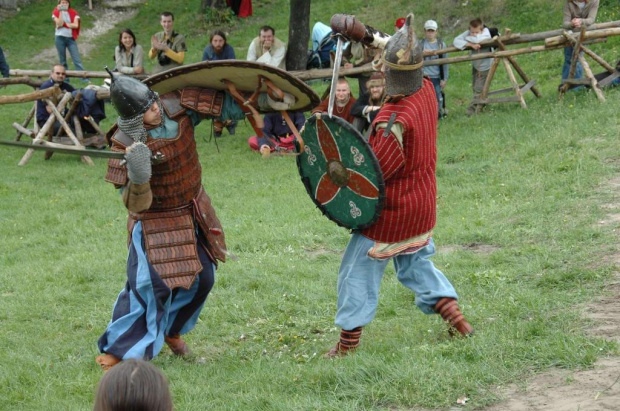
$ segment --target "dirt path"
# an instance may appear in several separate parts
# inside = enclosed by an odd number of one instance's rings
[[[484,409],[486,411],[597,411],[620,410],[620,357],[601,358],[591,370],[575,371],[555,369],[535,376],[526,382],[526,387],[513,385],[501,390],[501,396],[509,400]],[[594,326],[586,331],[591,335],[620,343],[620,273],[616,273],[616,280],[607,287],[609,294],[593,304],[584,307],[583,315],[593,320]],[[620,222],[620,198],[612,204],[603,205],[609,212],[605,220],[598,222],[602,225],[613,226]],[[608,182],[611,192],[620,192],[620,177]],[[609,262],[620,264],[620,254],[609,256]]]

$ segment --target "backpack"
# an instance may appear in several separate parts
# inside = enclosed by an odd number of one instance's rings
[[[498,36],[502,35],[501,34],[498,29],[497,27],[487,27],[485,24],[484,27],[485,29],[486,27],[489,31],[492,38]]]
[[[309,50],[308,54],[307,63],[307,69],[320,68],[329,68],[331,60],[330,59],[330,52],[335,45],[335,42],[330,33],[324,37],[320,42],[317,50],[315,51]]]

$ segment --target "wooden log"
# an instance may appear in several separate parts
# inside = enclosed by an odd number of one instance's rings
[[[616,79],[620,77],[620,71],[615,71],[614,73],[606,77],[602,80],[599,83],[599,87],[605,87],[610,84]]]
[[[604,68],[611,74],[615,71],[615,68],[613,67],[602,58],[595,53],[590,49],[589,48],[582,45],[581,49]]]
[[[573,50],[570,67],[569,69],[568,80],[574,79],[578,57],[580,53],[580,48],[584,38],[585,32],[585,26],[582,25],[579,38],[577,40],[573,41],[569,33],[565,31],[563,33],[563,37],[568,41],[573,43]],[[568,91],[568,84],[564,83],[560,88],[561,93]]]
[[[598,30],[586,31],[583,35],[585,39],[595,39],[614,36],[620,35],[620,27],[616,28],[611,28]],[[570,40],[566,39],[564,35],[560,35],[545,39],[545,47],[551,47],[570,44]]]
[[[105,100],[110,98],[110,93],[109,89],[101,87],[96,91],[96,98],[99,100]]]
[[[566,79],[562,81],[563,84],[576,85],[588,85],[592,82],[587,78],[581,78],[577,79],[573,78],[574,79]]]
[[[606,100],[604,95],[598,86],[598,83],[591,70],[588,63],[582,55],[578,56],[580,62],[582,65],[584,70],[585,76],[591,80],[591,87],[595,92],[599,101],[603,104]]]
[[[516,34],[511,38],[507,38],[503,37],[501,38],[505,45],[510,45],[528,43],[532,42],[543,41],[548,38],[562,35],[563,29],[558,29],[556,30],[527,34]],[[620,20],[616,21],[594,24],[587,28],[588,31],[620,27]],[[431,52],[425,53],[425,56],[429,56],[464,51],[452,46],[443,49],[435,50]],[[482,47],[495,45],[493,40],[487,40],[480,43]]]
[[[105,134],[103,131],[95,121],[92,117],[93,116],[88,116],[86,119],[101,137],[105,139]]]
[[[520,101],[519,97],[515,96],[511,96],[509,97],[492,98],[480,99],[482,98],[472,100],[472,103],[477,104],[488,104],[499,103],[518,102]],[[512,91],[512,88],[508,89]]]
[[[52,115],[50,115],[45,124],[41,128],[35,137],[33,142],[40,141],[48,132],[52,126],[55,122],[55,117]],[[24,166],[31,158],[35,151],[34,149],[28,149],[18,164],[18,166]],[[58,105],[58,110],[63,110],[71,96],[70,93],[65,93]]]
[[[473,61],[487,58],[504,57],[541,52],[563,48],[563,45],[555,46],[550,48],[543,45],[533,46],[523,48],[513,49],[484,53],[480,53],[473,55],[468,55],[430,60],[424,60],[424,66],[431,66],[445,64],[450,64]],[[603,38],[604,39],[598,39],[590,40],[584,43],[589,44],[603,42],[607,40]]]
[[[30,131],[31,130],[27,130],[27,128],[30,122],[34,116],[36,111],[36,103],[34,103],[34,104],[26,118],[26,120],[19,126],[23,129],[29,131],[25,134],[29,135]],[[22,134],[24,134],[20,129],[16,129],[18,130],[15,141],[20,141]]]
[[[536,85],[536,80],[531,80],[523,86],[521,88],[521,92],[524,94],[529,90],[534,88],[535,83]]]
[[[83,132],[79,118],[75,115],[73,115],[71,120],[72,120],[75,130],[75,135],[81,145],[84,146],[84,137]]]
[[[512,85],[514,91],[519,100],[520,104],[521,104],[522,108],[527,108],[527,105],[524,99],[522,94],[518,83],[517,82],[509,62],[507,59],[502,59],[502,63],[503,62],[509,78],[509,80]]]
[[[69,120],[73,115],[82,98],[82,92],[81,90],[76,93],[76,94],[70,107],[68,111],[64,117],[65,122],[68,122]],[[56,134],[57,138],[60,134],[60,132],[60,128]]]
[[[0,78],[0,85],[8,85],[23,84],[32,86],[34,88],[39,88],[43,84],[44,80],[36,80],[26,76],[22,77],[6,78]]]
[[[500,94],[508,92],[513,90],[513,88],[512,87],[508,87],[506,88],[500,89],[492,91],[488,93],[488,96],[491,96]]]
[[[25,135],[32,138],[33,139],[35,138],[36,134],[35,132],[24,127],[20,124],[15,122],[11,125],[21,134],[19,135]],[[20,140],[15,140],[18,141]]]
[[[326,69],[319,69],[299,71],[294,71],[288,72],[292,75],[296,77],[301,80],[306,80],[326,78],[331,78],[332,74],[332,68],[328,68]],[[364,73],[370,72],[374,71],[370,62],[366,64],[361,66],[349,68],[340,67],[339,71],[339,76],[347,76]]]
[[[80,142],[83,147],[84,145],[84,138],[82,129],[81,124],[79,118],[75,115],[73,115],[73,121],[76,132],[76,136]],[[93,161],[90,157],[86,156],[81,156],[81,161],[88,165],[93,166],[94,166],[94,162]]]
[[[66,70],[66,77],[85,78],[110,78],[109,74],[105,71],[86,71]],[[42,77],[47,78],[50,74],[50,70],[37,70],[15,69],[11,69],[9,72],[11,76],[21,76]],[[141,79],[147,78],[149,76],[145,74],[123,74],[125,75]]]
[[[489,95],[489,91],[491,83],[501,59],[499,58],[495,58],[491,66],[484,85],[483,84],[483,89],[480,96],[481,99],[485,99]]]
[[[72,117],[76,110],[79,104],[82,99],[82,92],[83,91],[79,90],[74,97],[72,104],[66,115],[64,117],[65,121],[67,121]]]
[[[526,84],[530,82],[529,78],[516,61],[513,56],[509,56],[505,58],[507,58],[510,63],[515,69],[519,75]],[[541,95],[537,88],[532,85],[531,89],[534,94],[538,99]],[[498,43],[500,50],[504,51],[506,48],[504,42],[498,39]]]
[[[60,112],[49,99],[46,99],[46,102],[51,109],[53,114],[56,118],[56,119],[60,124],[66,133],[76,146],[81,146],[80,143]]]
[[[53,97],[59,96],[62,92],[59,87],[55,85],[56,86],[43,90],[39,90],[29,93],[10,96],[0,96],[0,104],[6,104],[21,103],[26,102]]]

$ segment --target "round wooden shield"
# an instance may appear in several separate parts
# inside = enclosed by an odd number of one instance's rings
[[[153,90],[161,94],[191,86],[208,88],[218,90],[228,90],[226,86],[221,80],[226,79],[233,83],[239,92],[254,92],[258,85],[258,75],[262,76],[270,80],[281,90],[294,96],[296,101],[291,110],[299,110],[304,111],[312,109],[320,103],[319,97],[306,83],[287,72],[278,68],[255,62],[236,60],[221,60],[219,61],[208,61],[176,67],[151,76],[143,81]],[[261,91],[267,91],[267,86],[262,84]]]
[[[316,205],[327,217],[341,226],[354,230],[365,229],[375,222],[382,211],[384,199],[384,183],[382,173],[375,155],[368,144],[357,130],[345,120],[335,116],[331,118],[324,113],[314,115],[308,119],[301,133],[305,145],[304,150],[297,158],[298,169],[308,193]]]

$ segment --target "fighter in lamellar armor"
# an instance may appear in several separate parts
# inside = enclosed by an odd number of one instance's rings
[[[118,296],[110,323],[97,344],[102,354],[96,360],[105,369],[126,358],[141,358],[149,360],[159,353],[165,341],[176,355],[185,355],[188,351],[186,344],[180,337],[194,328],[200,312],[214,283],[214,273],[218,261],[225,261],[226,249],[224,233],[209,198],[201,184],[201,166],[199,162],[194,137],[194,126],[205,116],[212,116],[218,93],[189,89],[170,92],[160,96],[138,80],[125,76],[115,77],[110,90],[112,102],[119,114],[118,122],[108,134],[113,151],[126,152],[125,160],[109,159],[106,180],[122,190],[123,202],[128,209],[129,253],[127,268],[127,284]],[[204,108],[202,113],[196,107]]]

